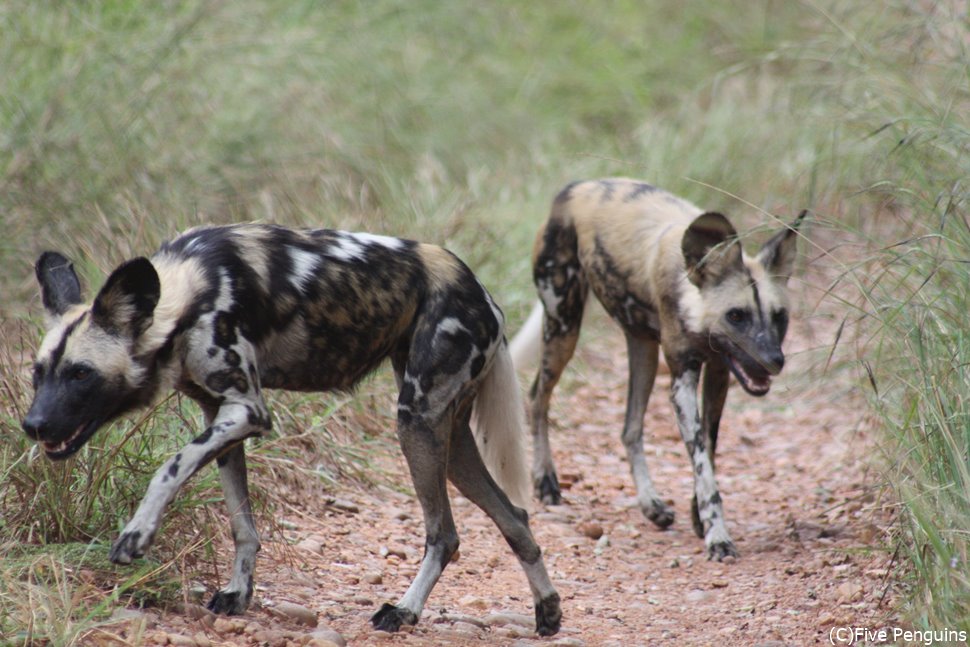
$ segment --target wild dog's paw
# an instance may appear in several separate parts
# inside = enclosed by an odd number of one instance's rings
[[[411,610],[384,603],[380,609],[371,619],[372,624],[376,630],[391,632],[396,632],[404,625],[416,625],[418,621],[417,617]]]
[[[660,529],[665,529],[671,525],[675,519],[675,515],[674,510],[658,499],[653,499],[646,505],[641,505],[641,509],[646,518]]]
[[[550,636],[555,634],[559,631],[561,624],[561,615],[560,596],[556,593],[553,594],[541,600],[537,603],[535,608],[536,626],[536,633],[541,636]]]
[[[728,556],[735,557],[740,556],[732,541],[718,541],[710,544],[707,548],[709,560],[721,562]]]
[[[207,605],[207,609],[217,614],[230,615],[238,615],[243,614],[248,606],[248,599],[238,591],[219,590],[215,593]]]
[[[691,504],[691,518],[694,531],[697,537],[703,539],[705,534],[702,522],[700,521],[699,512],[696,495],[692,497]]]
[[[549,505],[560,505],[562,501],[561,496],[561,492],[557,476],[555,472],[551,472],[543,475],[534,482],[537,498],[543,503]]]
[[[142,557],[150,545],[152,537],[148,536],[144,536],[141,531],[134,530],[132,531],[125,530],[113,545],[109,553],[109,559],[112,563],[119,564],[130,564],[133,559]]]

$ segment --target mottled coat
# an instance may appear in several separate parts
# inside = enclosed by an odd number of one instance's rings
[[[35,398],[22,426],[53,460],[70,457],[103,425],[176,389],[198,401],[206,417],[206,429],[158,469],[142,502],[109,553],[113,562],[127,563],[149,550],[165,508],[183,483],[208,462],[217,460],[237,550],[230,583],[213,597],[208,608],[221,613],[243,613],[253,594],[253,565],[260,545],[248,499],[243,440],[271,429],[272,420],[262,394],[266,387],[303,391],[347,390],[389,358],[400,389],[397,408],[398,434],[426,520],[426,552],[417,576],[398,605],[385,604],[372,620],[376,627],[389,630],[417,622],[431,589],[457,549],[458,539],[447,496],[447,478],[493,518],[525,569],[534,596],[538,633],[555,634],[560,624],[559,598],[548,578],[524,510],[512,504],[528,500],[528,474],[521,445],[523,424],[518,389],[505,342],[503,315],[480,282],[458,258],[440,247],[389,237],[322,229],[294,230],[265,224],[192,229],[166,244],[153,257],[130,260],[113,271],[91,304],[82,304],[80,284],[68,260],[56,252],[45,252],[35,265],[49,324],[34,366]],[[474,406],[477,442],[469,428]]]
[[[561,497],[548,439],[548,408],[552,392],[575,349],[590,289],[626,336],[630,372],[628,402],[623,437],[642,512],[658,526],[668,527],[675,516],[656,491],[649,476],[643,452],[643,416],[657,371],[658,351],[661,347],[672,374],[671,402],[696,475],[692,514],[695,531],[705,542],[712,559],[738,554],[725,526],[721,499],[714,475],[714,456],[719,423],[731,372],[750,395],[764,395],[785,362],[781,346],[788,327],[788,282],[795,256],[796,233],[804,214],[769,240],[754,258],[745,255],[732,225],[722,214],[705,212],[682,198],[642,182],[618,178],[572,183],[556,196],[548,219],[537,235],[533,255],[533,276],[541,300],[512,344],[513,362],[522,366],[531,354],[539,354],[541,365],[531,391],[531,421],[535,446],[533,476],[538,497],[553,504]],[[698,400],[698,388],[702,383],[703,403]]]

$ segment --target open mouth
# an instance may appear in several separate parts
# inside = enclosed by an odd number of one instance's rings
[[[99,426],[98,421],[90,421],[79,426],[70,437],[57,442],[45,441],[40,442],[48,458],[55,460],[65,459],[77,452],[85,443]]]
[[[770,390],[771,384],[771,377],[767,372],[759,371],[746,370],[743,364],[728,353],[727,358],[731,370],[745,391],[754,396],[763,396]]]

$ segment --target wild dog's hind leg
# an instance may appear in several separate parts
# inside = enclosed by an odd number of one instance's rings
[[[526,511],[513,505],[488,472],[477,449],[466,415],[453,433],[448,466],[448,476],[463,495],[482,509],[496,524],[520,562],[527,576],[534,600],[536,631],[540,636],[553,635],[559,631],[561,619],[560,598],[550,580],[545,568],[540,549],[528,527],[528,515]]]
[[[675,410],[679,428],[694,470],[694,491],[698,504],[698,516],[709,558],[720,561],[727,556],[737,556],[737,551],[725,525],[721,496],[719,492],[707,447],[707,441],[703,433],[698,405],[697,391],[701,367],[698,361],[691,359],[671,358],[669,353],[667,357],[672,373],[671,400]]]
[[[726,363],[713,359],[705,364],[702,381],[702,405],[703,409],[702,420],[703,434],[707,441],[706,448],[711,464],[712,470],[716,471],[716,447],[720,421],[727,394],[729,381],[729,369]],[[704,527],[700,520],[696,494],[692,497],[691,506],[692,522],[695,533],[700,538],[704,538]]]
[[[544,307],[543,336],[539,371],[531,389],[531,411],[530,420],[534,443],[533,464],[533,479],[538,498],[546,504],[560,504],[561,493],[548,439],[548,413],[552,392],[573,355],[579,336],[588,290],[588,284],[579,263],[575,230],[553,214],[538,242],[538,250],[534,263],[534,280]]]
[[[657,492],[650,477],[644,453],[643,432],[644,415],[654,383],[658,364],[658,341],[635,336],[627,332],[626,336],[628,352],[629,370],[628,397],[626,415],[622,439],[636,488],[638,503],[644,515],[659,528],[665,528],[671,525],[674,520],[674,511],[665,504]]]
[[[402,385],[398,403],[398,436],[424,516],[426,536],[424,556],[417,575],[397,605],[385,604],[370,620],[376,629],[395,632],[403,625],[417,624],[429,594],[459,546],[459,540],[447,495],[446,477],[450,439],[460,401],[464,398],[471,409],[470,369],[478,353],[466,326],[457,318],[439,316],[448,304],[437,300],[426,304],[428,311],[438,314],[418,324],[407,360],[399,379]],[[403,357],[394,357],[395,373],[401,373]]]

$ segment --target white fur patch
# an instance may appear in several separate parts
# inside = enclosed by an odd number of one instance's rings
[[[288,279],[297,289],[302,291],[307,283],[313,276],[320,258],[315,254],[293,246],[287,248],[292,264],[292,271]]]
[[[379,245],[391,250],[398,250],[404,247],[404,240],[387,236],[365,233],[354,233],[340,232],[335,243],[327,250],[330,255],[345,261],[358,260],[364,260],[367,247],[371,245]]]

